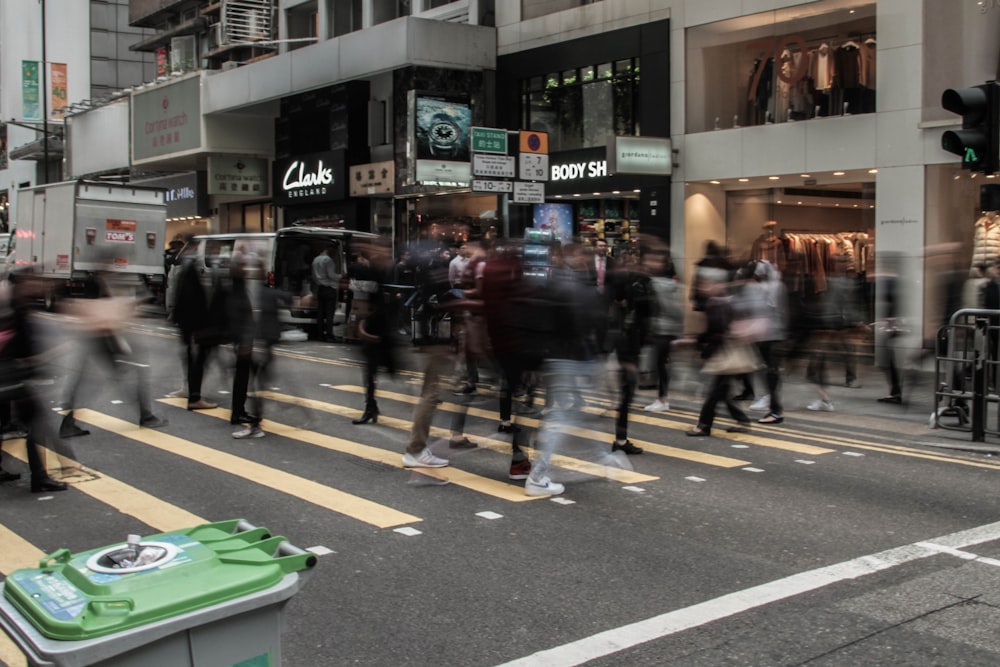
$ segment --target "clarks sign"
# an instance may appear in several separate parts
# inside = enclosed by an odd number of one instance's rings
[[[346,195],[346,172],[344,151],[331,151],[297,156],[275,162],[273,173],[275,182],[274,187],[274,203],[278,205],[287,205],[344,199]]]

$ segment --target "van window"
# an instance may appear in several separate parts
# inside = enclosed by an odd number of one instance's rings
[[[277,244],[274,264],[277,286],[294,296],[303,296],[312,293],[311,269],[314,258],[331,244],[338,249],[332,256],[336,272],[342,274],[344,269],[339,242],[327,238],[306,236],[296,237],[286,236]]]

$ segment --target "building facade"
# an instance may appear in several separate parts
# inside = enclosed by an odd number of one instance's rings
[[[149,32],[131,48],[154,55],[158,75],[128,92],[129,166],[135,176],[189,171],[206,190],[198,215],[214,231],[252,231],[317,220],[391,235],[401,244],[426,234],[455,241],[471,235],[519,235],[530,226],[553,226],[589,241],[602,236],[623,253],[648,234],[668,240],[682,275],[688,277],[709,239],[724,244],[734,261],[768,257],[792,274],[821,261],[824,274],[848,267],[864,298],[863,322],[884,320],[885,285],[911,285],[895,299],[908,324],[904,347],[916,352],[933,334],[942,314],[937,265],[943,257],[968,269],[983,259],[980,238],[994,228],[979,186],[993,179],[961,171],[956,158],[940,149],[940,134],[959,120],[940,109],[942,90],[996,79],[1000,8],[978,0],[758,0],[730,3],[689,0],[349,0],[289,0],[253,2],[132,0],[131,25]],[[515,205],[508,196],[473,191],[468,129],[474,126],[545,132],[550,145],[543,201]],[[623,166],[621,146],[650,164]]]

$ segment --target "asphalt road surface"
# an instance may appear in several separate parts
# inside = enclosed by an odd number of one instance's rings
[[[66,493],[30,494],[27,477],[0,485],[0,575],[36,565],[42,557],[64,547],[75,553],[121,542],[130,532],[144,536],[240,517],[320,556],[286,609],[281,658],[289,667],[324,665],[994,665],[1000,663],[1000,519],[998,511],[1000,464],[988,443],[980,452],[961,446],[968,436],[927,428],[926,407],[914,397],[911,407],[875,404],[881,379],[876,369],[864,369],[862,389],[834,388],[835,412],[813,413],[803,407],[816,396],[795,368],[786,375],[786,424],[729,435],[723,410],[711,438],[685,438],[700,405],[698,375],[678,363],[669,413],[644,412],[654,394],[642,390],[633,405],[630,438],[646,452],[630,458],[631,471],[594,466],[595,454],[610,449],[615,396],[605,386],[586,390],[587,406],[552,476],[568,487],[559,497],[527,497],[522,482],[508,480],[511,435],[497,432],[497,399],[488,382],[466,407],[448,390],[434,420],[435,451],[453,465],[424,473],[405,470],[401,461],[419,388],[423,355],[404,348],[404,371],[379,383],[379,424],[351,425],[364,406],[358,347],[302,341],[280,345],[273,382],[265,389],[265,438],[235,441],[228,418],[231,377],[226,353],[207,373],[204,394],[221,407],[193,413],[169,393],[183,386],[178,339],[167,323],[145,318],[133,330],[136,365],[90,366],[74,412],[91,435],[67,440],[45,436],[49,467],[72,485]],[[38,387],[56,430],[67,369],[81,357],[75,351],[51,362]],[[157,413],[170,423],[159,430],[139,428],[135,373],[146,372]],[[453,412],[468,408],[466,431],[479,447],[450,451],[445,441]],[[3,442],[3,469],[27,473],[22,440]],[[38,315],[51,341],[69,331],[61,316]],[[19,667],[25,661],[14,643],[0,636],[0,660]],[[528,432],[539,424],[539,415],[515,418]],[[250,640],[244,661],[261,652]]]

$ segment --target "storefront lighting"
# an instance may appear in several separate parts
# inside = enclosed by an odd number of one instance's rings
[[[593,194],[592,192],[593,196],[599,196],[602,194],[598,192],[594,192]]]
[[[744,182],[749,182],[749,178],[739,178],[738,181],[741,182],[746,183]]]
[[[803,178],[809,178],[812,176],[809,174],[800,174],[800,177]]]
[[[840,171],[838,172],[834,172],[833,175],[836,176],[844,176],[845,174],[845,172]]]
[[[580,197],[580,194],[578,193],[574,193],[573,196],[576,197]]]
[[[781,178],[778,176],[771,176],[770,175],[769,180],[778,180]]]
[[[633,192],[637,194],[641,192],[641,190],[639,189],[634,189]]]
[[[994,174],[990,174],[986,176],[987,179],[991,179],[995,178],[995,176]]]
[[[709,182],[712,184],[717,185],[721,184],[720,181],[716,180],[713,180]]]
[[[798,205],[802,205],[802,201],[798,201],[797,204]]]
[[[611,192],[613,193],[611,194],[617,195],[621,194],[621,192],[617,190],[615,190]]]
[[[776,202],[777,204],[781,204],[784,202],[781,200],[777,200]]]
[[[868,170],[868,173],[873,174],[874,174],[878,173],[878,169],[873,169],[875,168]]]

